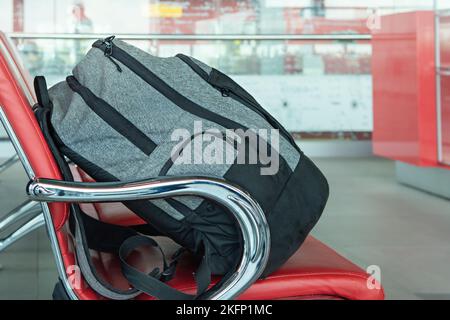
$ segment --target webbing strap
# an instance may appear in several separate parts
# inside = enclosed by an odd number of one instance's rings
[[[122,271],[124,275],[133,287],[139,290],[159,299],[170,300],[191,300],[195,299],[205,292],[210,283],[211,277],[211,272],[206,262],[206,259],[203,259],[195,275],[198,290],[196,295],[186,294],[174,288],[163,282],[165,274],[167,270],[175,271],[174,267],[167,265],[165,256],[161,248],[155,240],[147,237],[139,236],[134,236],[126,240],[122,245],[119,251],[119,256],[121,261]],[[153,269],[148,275],[130,265],[126,260],[132,251],[143,245],[148,245],[159,249],[163,258],[165,271],[161,272],[158,268]],[[180,254],[178,251],[174,260],[176,264]]]
[[[41,76],[36,76],[34,79],[34,87],[38,104],[43,107],[48,108],[50,108],[50,100],[47,88],[45,77]]]

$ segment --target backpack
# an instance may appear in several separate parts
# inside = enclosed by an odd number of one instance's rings
[[[261,279],[266,277],[281,266],[300,246],[321,215],[328,197],[328,184],[322,173],[300,149],[290,134],[251,95],[225,74],[191,57],[181,54],[166,58],[155,57],[112,36],[95,42],[87,54],[73,69],[73,74],[47,91],[44,77],[37,77],[34,82],[39,105],[35,113],[66,180],[73,180],[66,159],[73,162],[98,182],[133,181],[165,176],[204,176],[224,179],[243,188],[258,202],[265,214],[271,234],[270,255]],[[123,204],[145,221],[146,226],[128,227],[109,224],[92,218],[83,212],[78,205],[71,205],[70,227],[75,240],[77,261],[88,284],[101,295],[113,299],[129,299],[143,292],[161,299],[199,299],[208,289],[212,275],[222,275],[222,281],[230,276],[239,262],[242,245],[236,223],[223,207],[212,201],[192,196],[149,201],[128,201]],[[195,275],[198,287],[196,295],[187,295],[168,286],[166,282],[174,276],[177,262],[183,255],[182,249],[168,262],[161,250],[163,265],[150,274],[133,274],[134,270],[126,261],[126,256],[135,248],[142,245],[159,246],[152,236],[159,235],[169,237],[183,248],[200,257],[201,261]],[[123,273],[134,289],[122,291],[113,287],[96,272],[88,249],[116,253],[121,257]]]

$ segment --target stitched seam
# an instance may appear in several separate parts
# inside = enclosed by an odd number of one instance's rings
[[[355,273],[342,273],[325,272],[321,273],[303,273],[300,275],[287,275],[273,276],[269,278],[267,278],[263,281],[268,281],[274,279],[281,279],[298,278],[302,278],[314,275],[315,276],[335,276],[340,277],[349,276],[366,280],[369,277],[364,277],[363,275]],[[190,286],[192,287],[186,287],[179,289],[183,291],[184,291],[195,289],[195,287]]]

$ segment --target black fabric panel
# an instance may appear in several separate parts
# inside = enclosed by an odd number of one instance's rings
[[[285,187],[274,207],[267,215],[268,222],[271,234],[271,252],[268,263],[262,277],[265,277],[277,269],[288,260],[290,256],[296,252],[320,217],[323,211],[327,201],[329,192],[329,187],[325,178],[321,172],[307,156],[302,155],[299,163]]]
[[[105,101],[99,98],[91,92],[89,88],[82,86],[74,76],[68,76],[66,81],[71,89],[80,95],[88,107],[94,112],[110,126],[143,152],[147,155],[150,155],[156,147],[156,145],[152,140],[114,108]]]
[[[150,236],[161,236],[161,233],[152,226],[148,224],[141,224],[143,225],[139,225],[129,226],[129,227],[142,234],[144,234]]]
[[[249,151],[247,150],[245,152],[246,159],[244,164],[238,164],[236,163],[231,166],[224,176],[225,179],[239,185],[249,192],[258,202],[266,214],[270,210],[284,188],[292,172],[285,160],[280,155],[279,160],[279,171],[274,175],[261,175],[261,168],[267,167],[258,161],[256,164],[249,164]],[[248,140],[246,144],[247,149],[249,148]],[[268,150],[275,152],[272,148]]]
[[[83,221],[84,231],[89,248],[98,251],[118,254],[119,248],[125,240],[138,234],[134,229],[122,226],[104,223],[85,214],[79,216]]]
[[[169,205],[180,213],[185,217],[191,215],[193,212],[189,207],[182,203],[174,199],[170,198],[169,198],[165,200]]]
[[[209,200],[204,200],[197,209],[193,210],[177,200],[169,198],[165,200],[174,208],[180,212],[185,216],[183,224],[194,231],[192,235],[195,243],[196,252],[201,255],[203,246],[208,255],[208,264],[213,274],[220,275],[226,274],[229,269],[234,267],[237,260],[240,256],[240,237],[234,217],[224,207]]]
[[[230,238],[235,239],[239,238],[239,234],[235,219],[223,206],[210,200],[204,200],[194,211],[196,215],[207,221],[211,225],[215,227],[220,229],[220,233],[226,235]]]
[[[242,254],[241,237],[234,218],[224,207],[212,201],[206,200],[196,209],[194,214],[185,219],[193,225],[205,235],[203,239],[203,244],[209,255],[208,259],[208,263],[211,270],[212,274],[223,275],[235,269]]]

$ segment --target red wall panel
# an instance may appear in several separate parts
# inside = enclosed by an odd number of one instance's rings
[[[442,76],[441,79],[441,120],[442,126],[441,130],[442,144],[442,161],[446,164],[450,164],[450,76]]]
[[[439,25],[440,59],[440,65],[441,69],[446,71],[441,73],[440,80],[440,101],[441,112],[440,116],[441,120],[441,134],[442,142],[441,140],[442,160],[443,162],[450,165],[450,76],[449,72],[450,68],[450,16],[442,16]]]
[[[376,155],[419,165],[433,165],[437,163],[436,101],[435,71],[434,18],[433,12],[427,11],[413,12],[389,15],[381,17],[381,28],[373,32],[372,72],[373,78],[373,96],[374,116],[373,149]]]

